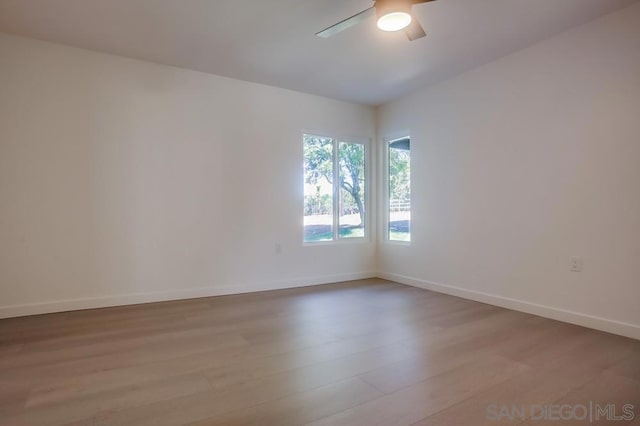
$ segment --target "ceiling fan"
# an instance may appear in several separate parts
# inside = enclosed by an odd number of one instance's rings
[[[369,8],[323,30],[315,34],[320,37],[328,38],[367,19],[375,14],[377,17],[377,24],[378,28],[384,31],[399,31],[404,29],[409,39],[411,41],[427,36],[419,21],[412,16],[411,11],[413,4],[427,3],[436,0],[374,0],[374,5]]]

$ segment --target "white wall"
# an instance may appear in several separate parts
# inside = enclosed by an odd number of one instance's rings
[[[381,138],[409,128],[412,138],[413,233],[410,247],[386,244],[380,247],[380,267],[387,278],[494,303],[640,338],[640,117],[640,3],[574,29],[379,109],[379,131]],[[569,272],[569,256],[584,257],[584,272]]]
[[[374,109],[271,87],[52,44],[0,34],[0,317],[58,310],[285,287],[363,277],[375,275],[375,243],[302,247],[302,130],[363,138],[375,136]],[[283,254],[275,254],[275,242],[282,243]]]

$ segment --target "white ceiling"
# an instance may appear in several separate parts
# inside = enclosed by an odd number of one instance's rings
[[[410,43],[402,33],[384,33],[376,29],[374,19],[328,39],[313,36],[316,32],[371,5],[371,0],[0,0],[0,31],[237,78],[355,102],[376,105],[390,101],[416,88],[431,84],[524,47],[566,29],[636,2],[638,0],[445,0],[414,6],[414,11],[429,34],[424,38]]]

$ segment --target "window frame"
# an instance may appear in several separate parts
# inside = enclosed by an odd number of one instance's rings
[[[340,244],[358,244],[369,243],[371,240],[371,179],[371,138],[355,137],[327,136],[325,132],[303,131],[301,135],[302,146],[303,150],[302,155],[302,159],[304,164],[304,150],[305,136],[312,136],[330,139],[333,144],[333,180],[334,184],[332,189],[333,225],[332,229],[333,233],[331,240],[311,241],[305,241],[304,228],[304,222],[302,229],[302,240],[303,246],[316,246]],[[339,207],[340,186],[334,183],[338,181],[340,171],[339,164],[339,143],[358,144],[364,146],[364,189],[365,193],[364,208],[365,212],[364,219],[364,237],[339,238]],[[302,208],[304,221],[304,187],[302,189],[303,199]]]
[[[391,245],[410,246],[413,241],[413,225],[411,222],[409,227],[410,241],[395,240],[391,240],[389,227],[390,223],[390,172],[390,145],[392,142],[406,138],[413,142],[410,131],[396,132],[392,135],[383,138],[383,172],[381,173],[383,180],[382,184],[383,186],[382,196],[383,200],[382,206],[383,210],[382,212],[383,220],[381,221],[383,226],[383,242]],[[413,186],[411,183],[411,212],[413,209]],[[411,169],[410,171],[410,181],[413,182]]]

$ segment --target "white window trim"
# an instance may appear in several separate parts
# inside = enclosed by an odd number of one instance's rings
[[[304,227],[303,225],[302,240],[303,246],[317,246],[343,244],[367,244],[374,240],[372,239],[371,214],[371,196],[372,192],[371,185],[371,138],[353,137],[327,136],[324,132],[302,131],[301,138],[304,144],[304,135],[310,135],[330,139],[333,141],[333,162],[334,160],[333,174],[334,182],[338,182],[339,172],[339,154],[338,150],[340,142],[346,143],[359,144],[363,145],[365,150],[364,165],[365,171],[364,175],[365,183],[365,202],[364,237],[344,238],[339,238],[339,185],[333,184],[333,239],[328,241],[304,241]]]
[[[390,245],[405,246],[410,246],[413,241],[412,222],[409,229],[410,231],[411,241],[390,240],[389,226],[390,222],[390,210],[389,169],[389,144],[397,139],[408,138],[412,141],[412,140],[410,131],[398,132],[383,138],[383,155],[382,153],[383,161],[383,172],[380,174],[383,176],[382,209],[383,237],[381,238],[382,242]],[[412,211],[413,209],[413,185],[411,185],[412,203]],[[411,177],[412,172],[410,170],[410,176],[411,182],[413,182],[412,175]]]

